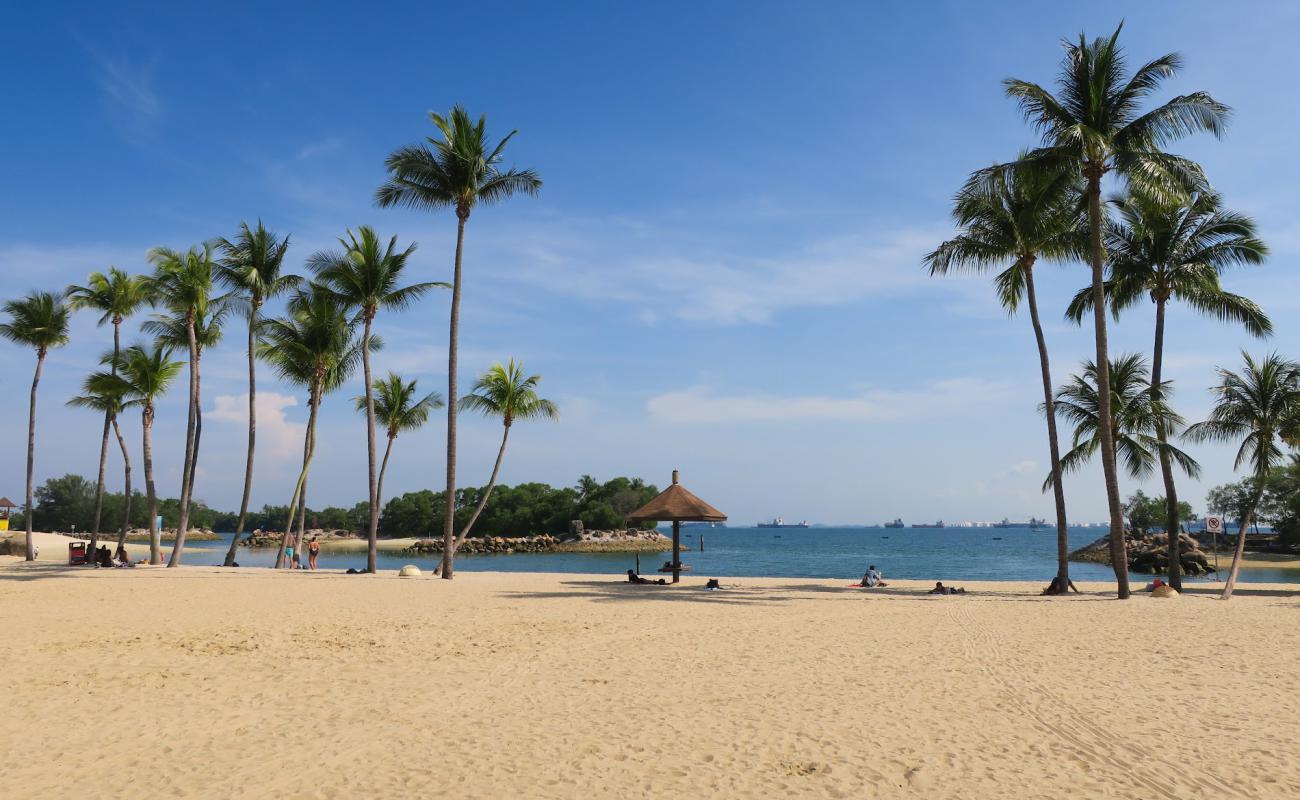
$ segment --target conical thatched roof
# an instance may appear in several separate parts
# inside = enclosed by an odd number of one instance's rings
[[[649,502],[626,517],[628,524],[646,521],[726,521],[726,515],[699,498],[679,484],[679,473],[674,469],[672,485]]]
[[[0,508],[16,508],[19,507],[6,497],[0,497]]]

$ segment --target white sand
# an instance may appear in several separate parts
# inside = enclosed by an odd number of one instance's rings
[[[205,568],[113,570],[72,569],[0,558],[0,667],[6,706],[0,718],[0,797],[723,797],[986,798],[1068,796],[1078,798],[1300,798],[1300,625],[1300,596],[1293,587],[1246,585],[1226,604],[1198,592],[1173,600],[1114,601],[1100,584],[1068,599],[1030,597],[1027,585],[968,583],[965,597],[929,597],[913,582],[867,593],[842,581],[737,579],[726,592],[705,592],[701,575],[682,587],[636,587],[596,576],[463,573],[454,581]]]

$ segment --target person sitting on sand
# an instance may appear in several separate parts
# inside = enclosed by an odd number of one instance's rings
[[[1167,585],[1162,579],[1157,577],[1151,583],[1144,587],[1143,591],[1150,592],[1154,591],[1159,588]]]
[[[935,587],[928,593],[931,594],[947,595],[958,594],[965,594],[966,592],[965,588],[946,587],[940,582],[936,582]]]
[[[115,557],[116,562],[115,566],[120,567],[132,567],[134,566],[124,546],[125,545],[119,545],[116,552]]]
[[[888,585],[882,581],[883,575],[872,563],[862,577],[861,586],[867,588],[884,587]]]

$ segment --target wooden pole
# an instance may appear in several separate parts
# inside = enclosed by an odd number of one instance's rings
[[[680,560],[680,521],[673,520],[673,545],[672,582],[675,584],[679,582],[680,578],[681,565]]]

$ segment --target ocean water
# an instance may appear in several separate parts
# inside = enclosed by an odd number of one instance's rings
[[[873,563],[889,578],[950,581],[971,580],[1024,580],[1048,582],[1055,573],[1055,530],[972,528],[919,529],[847,528],[771,529],[740,527],[718,528],[684,528],[682,562],[691,566],[693,577],[735,576],[799,577],[856,580]],[[456,562],[458,570],[577,573],[617,575],[637,566],[637,555],[616,553],[545,553],[498,555],[461,555]],[[222,564],[229,537],[222,542],[196,542],[186,547],[185,564]],[[428,571],[436,567],[438,556],[386,555],[381,549],[378,566],[387,570],[413,563]],[[1252,582],[1300,582],[1299,572],[1273,569],[1243,570],[1240,580]],[[319,566],[326,569],[364,568],[365,554],[321,554]],[[1071,576],[1076,580],[1114,580],[1110,567],[1088,563],[1071,563]],[[242,566],[272,566],[275,550],[240,548],[238,560]],[[1094,541],[1105,533],[1102,528],[1072,528],[1071,549]],[[647,574],[669,559],[669,554],[640,554],[640,569]],[[1231,556],[1219,555],[1225,575]],[[705,550],[697,550],[702,535]],[[1134,584],[1144,576],[1134,575]]]

